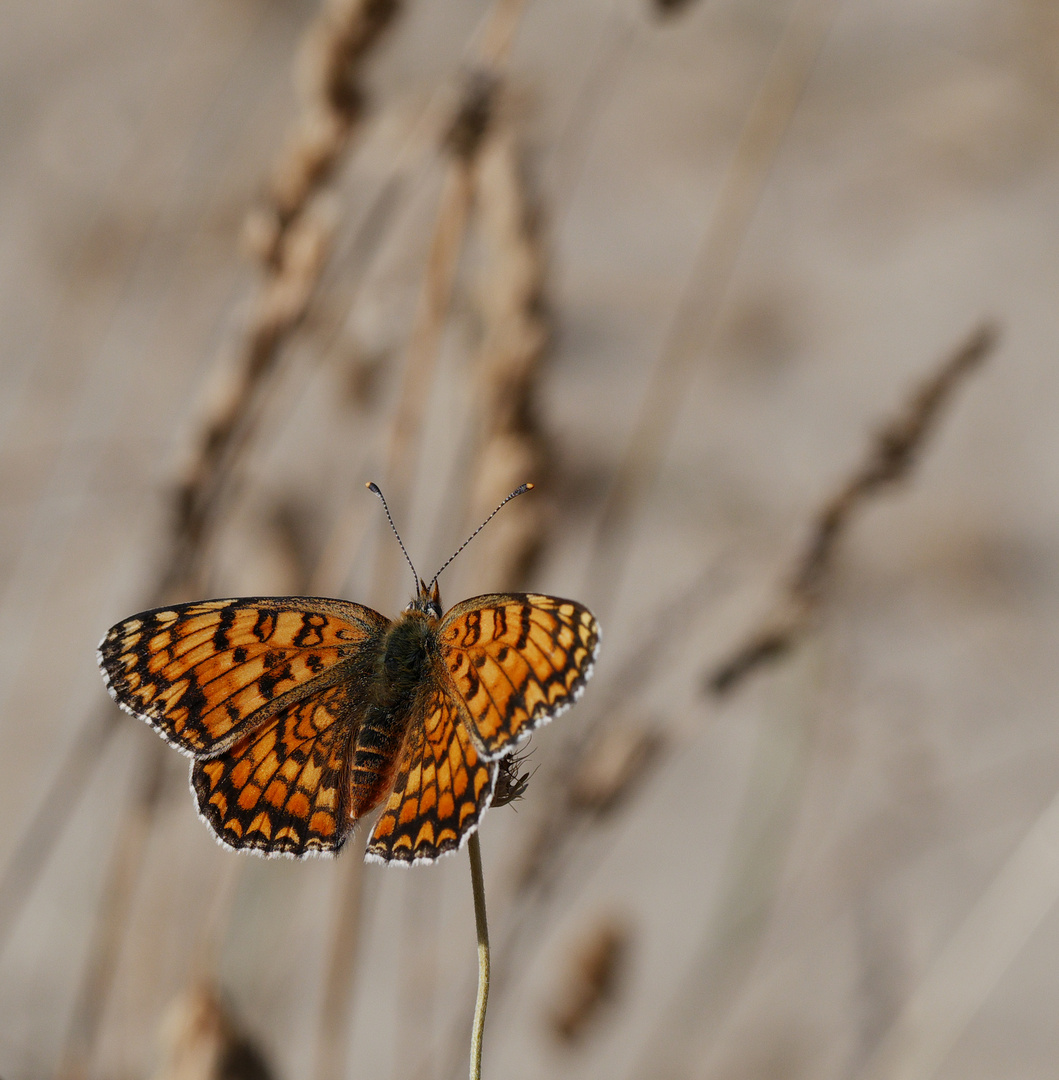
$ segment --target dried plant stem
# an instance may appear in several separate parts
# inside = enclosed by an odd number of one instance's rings
[[[545,263],[534,225],[514,135],[507,125],[499,122],[485,140],[479,162],[476,215],[483,251],[479,294],[483,331],[475,372],[481,413],[473,485],[473,518],[480,519],[499,498],[527,479],[542,481],[548,465],[548,445],[537,414],[534,397],[550,335],[543,304]],[[500,588],[517,588],[539,550],[549,507],[547,496],[520,501],[495,525],[483,575]]]
[[[195,588],[212,532],[220,519],[218,508],[249,442],[264,394],[285,341],[304,317],[323,269],[329,249],[331,227],[308,211],[312,200],[339,159],[360,110],[359,63],[399,10],[398,0],[330,0],[307,36],[309,88],[300,129],[277,168],[273,190],[274,218],[267,242],[256,245],[266,274],[232,365],[216,365],[219,377],[189,444],[193,448],[176,489],[174,522],[147,605],[164,602]],[[158,794],[158,783],[150,782],[132,800],[123,820],[132,824],[122,829],[97,916],[95,933],[67,1039],[63,1070],[77,1076],[90,1060],[114,974],[127,909],[144,852]],[[61,829],[46,806],[33,820],[16,850],[16,868],[29,866],[34,878],[45,860],[42,852],[27,860],[23,854],[46,822],[54,826],[40,852],[50,848]],[[73,757],[58,770],[64,783],[71,773],[79,788],[99,753]],[[25,874],[14,904],[0,906],[0,915],[12,922],[32,883]],[[85,729],[101,745],[116,727],[116,710],[100,732],[91,720]],[[147,752],[148,778],[163,767],[154,761],[158,746]],[[54,805],[71,808],[68,790]]]
[[[426,407],[473,194],[473,175],[467,159],[453,161],[438,206],[422,293],[409,344],[406,367],[390,431],[386,475],[389,502],[396,504],[406,499],[412,482]],[[359,869],[349,888],[350,900],[342,905],[332,926],[325,994],[327,1005],[321,1016],[318,1047],[319,1075],[323,1080],[345,1076],[347,1043],[345,1032],[359,930],[359,904],[355,899],[364,881]],[[388,603],[386,592],[397,579],[395,545],[385,544],[379,548],[375,563],[373,603],[384,610]]]
[[[485,25],[476,63],[443,143],[451,156],[436,215],[418,308],[409,342],[406,365],[391,428],[386,463],[386,479],[390,504],[399,505],[408,499],[417,461],[423,423],[467,227],[475,197],[478,154],[489,123],[501,69],[508,54],[525,0],[498,0]],[[340,911],[333,930],[335,945],[328,977],[329,995],[348,985],[352,977],[354,949],[341,943],[356,941],[355,915]],[[380,546],[373,579],[378,583],[372,600],[377,606],[386,607],[384,592],[397,578],[392,571],[397,554],[393,545]],[[328,1039],[335,1045],[333,1075],[343,1075],[344,1059],[337,1029],[322,1035],[322,1055],[326,1056]]]
[[[497,0],[484,28],[476,60],[444,142],[452,157],[439,203],[420,301],[408,348],[408,356],[402,388],[392,428],[387,464],[387,478],[391,503],[398,505],[407,497],[417,459],[418,440],[446,318],[449,311],[458,263],[476,191],[478,156],[492,117],[501,71],[508,56],[525,0]]]
[[[480,62],[492,71],[498,69],[507,61],[527,0],[497,0],[488,22],[485,26],[479,48]]]
[[[535,802],[544,808],[528,842],[523,847],[512,900],[498,941],[493,940],[492,953],[497,957],[494,997],[504,994],[522,965],[535,929],[546,920],[549,903],[561,892],[567,900],[591,878],[591,868],[604,854],[598,843],[591,842],[593,824],[607,820],[603,807],[579,801],[577,788],[585,770],[600,749],[610,749],[609,728],[637,703],[638,699],[689,624],[729,582],[732,573],[718,569],[724,558],[718,558],[690,585],[659,603],[653,621],[648,625],[634,647],[611,662],[617,677],[578,707],[584,711],[576,734],[568,740],[562,761],[534,783],[548,785],[543,799],[539,790]],[[669,749],[664,733],[641,729],[622,724],[616,736],[634,751],[644,751],[660,762]],[[444,1076],[455,1076],[465,1045],[455,1032],[446,1051]],[[608,801],[611,806],[620,803],[624,794],[636,795],[635,784],[644,779],[642,770],[629,776],[630,784],[623,792],[612,789]],[[576,875],[559,880],[564,870],[576,864],[580,869]]]
[[[938,371],[915,392],[905,410],[884,426],[876,435],[865,461],[822,506],[814,519],[809,542],[791,572],[786,592],[777,609],[724,661],[715,667],[708,680],[709,688],[717,695],[729,691],[751,672],[787,653],[810,627],[832,568],[837,544],[848,529],[851,518],[882,489],[907,478],[938,417],[960,382],[978,367],[995,346],[998,331],[988,323],[976,329],[942,363]]]
[[[323,268],[330,232],[321,221],[301,220],[310,200],[335,166],[363,104],[356,81],[360,62],[400,10],[398,0],[329,0],[307,33],[303,49],[308,86],[301,124],[276,166],[266,243],[251,220],[249,231],[259,233],[258,253],[266,272],[253,313],[243,333],[235,362],[230,368],[218,361],[215,389],[188,442],[191,448],[176,488],[173,526],[159,559],[155,585],[145,595],[144,606],[150,607],[187,593],[197,579],[220,498],[226,492],[241,449],[245,451],[259,401],[286,336],[300,323]],[[0,947],[16,918],[95,763],[118,724],[119,712],[109,706],[104,716],[87,720],[56,773],[55,789],[62,797],[47,797],[21,837],[0,881]],[[328,139],[310,138],[326,129],[331,135]],[[315,123],[328,115],[332,123]]]
[[[173,556],[167,560],[170,581],[181,582],[188,577],[187,562],[201,558],[211,528],[216,526],[219,506],[260,416],[264,391],[292,332],[300,325],[314,296],[330,251],[332,225],[313,210],[322,189],[342,158],[364,104],[360,78],[363,62],[400,12],[400,0],[326,0],[304,35],[299,60],[303,99],[300,118],[274,169],[269,206],[249,215],[244,233],[264,272],[255,304],[231,363],[219,363],[175,495],[175,535]]]
[[[473,195],[473,177],[467,161],[454,162],[442,192],[429,253],[423,290],[409,345],[407,362],[399,402],[394,416],[389,449],[387,482],[391,489],[390,502],[405,497],[417,461],[418,438],[431,388],[433,372],[451,298],[455,275]]]
[[[724,1018],[732,1014],[749,979],[780,888],[801,796],[805,787],[819,703],[821,676],[820,654],[808,648],[780,673],[775,685],[768,688],[769,702],[757,727],[755,747],[719,881],[724,884],[697,946],[688,942],[688,963],[666,1002],[655,1030],[649,1035],[642,1056],[628,1075],[636,1080],[673,1079],[712,1075],[708,1063]]]
[[[486,904],[479,834],[477,830],[469,838],[468,844],[477,936],[478,966],[478,986],[472,1031],[469,1080],[481,1080],[481,1059],[485,1017],[489,990],[490,966],[490,956]]]

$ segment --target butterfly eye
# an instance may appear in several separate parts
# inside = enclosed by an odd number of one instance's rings
[[[421,594],[411,600],[405,609],[405,613],[414,612],[418,612],[435,619],[440,619],[442,615],[442,609],[439,601],[431,597],[427,597]]]

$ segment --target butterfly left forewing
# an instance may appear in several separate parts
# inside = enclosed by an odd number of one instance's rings
[[[591,611],[576,602],[538,594],[494,594],[473,598],[455,606],[444,616],[437,631],[444,677],[465,709],[475,741],[487,759],[502,756],[538,726],[556,716],[576,700],[592,672],[599,645],[599,627]]]
[[[341,601],[308,597],[266,597],[206,601],[144,611],[112,627],[100,644],[98,658],[112,696],[125,709],[150,723],[170,742],[191,755],[216,754],[235,743],[249,731],[290,704],[338,679],[342,662],[363,654],[386,629],[389,621],[369,608]]]
[[[412,719],[399,757],[394,787],[372,833],[366,852],[367,860],[403,864],[431,862],[443,854],[457,850],[477,826],[481,815],[490,803],[495,783],[497,766],[482,757],[462,721],[457,704],[437,685],[423,696]]]

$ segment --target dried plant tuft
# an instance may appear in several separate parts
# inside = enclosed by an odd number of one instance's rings
[[[580,758],[579,767],[570,784],[569,797],[574,809],[595,814],[609,814],[624,802],[649,772],[664,744],[660,731],[624,725],[600,730]]]
[[[515,753],[501,759],[498,764],[498,772],[491,807],[500,807],[509,805],[522,799],[533,774],[523,768],[531,752],[527,751]]]
[[[592,1024],[597,1021],[604,1007],[618,998],[627,966],[631,934],[627,923],[613,919],[607,919],[594,928],[575,948],[563,987],[559,993],[560,1004],[551,1017],[552,1032],[563,1042],[573,1043],[582,1039]]]
[[[473,504],[477,515],[496,502],[496,498],[528,478],[541,482],[548,470],[547,442],[535,409],[534,395],[550,337],[543,299],[546,268],[535,215],[527,190],[515,135],[500,118],[480,149],[477,173],[476,209],[483,254],[477,297],[482,319],[482,338],[476,362],[476,382],[479,389],[480,435],[473,486]],[[489,555],[490,580],[517,585],[535,559],[550,511],[550,503],[539,493],[532,499],[518,501],[494,530]]]
[[[807,546],[796,562],[777,610],[726,660],[717,666],[708,677],[708,689],[717,694],[727,693],[752,671],[787,654],[811,626],[834,562],[836,548],[856,512],[878,492],[907,478],[939,417],[960,382],[983,362],[996,345],[998,330],[987,323],[974,331],[912,396],[905,410],[878,430],[864,463],[846,480],[815,516]]]
[[[261,1050],[237,1025],[212,986],[203,985],[186,992],[171,1004],[162,1026],[163,1062],[153,1080],[272,1080],[273,1074]]]

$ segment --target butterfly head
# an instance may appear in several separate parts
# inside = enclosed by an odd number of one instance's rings
[[[420,577],[418,587],[418,593],[406,607],[406,612],[419,612],[435,619],[440,619],[443,613],[441,604],[439,588],[436,579],[428,586]]]
[[[525,483],[508,495],[442,566],[427,585],[418,575],[397,530],[382,492],[375,483],[370,482],[366,485],[381,501],[389,523],[417,583],[417,593],[405,609],[406,613],[419,613],[434,619],[441,619],[442,609],[437,581],[440,575],[456,557],[499,511],[508,502],[533,488],[533,483]]]

